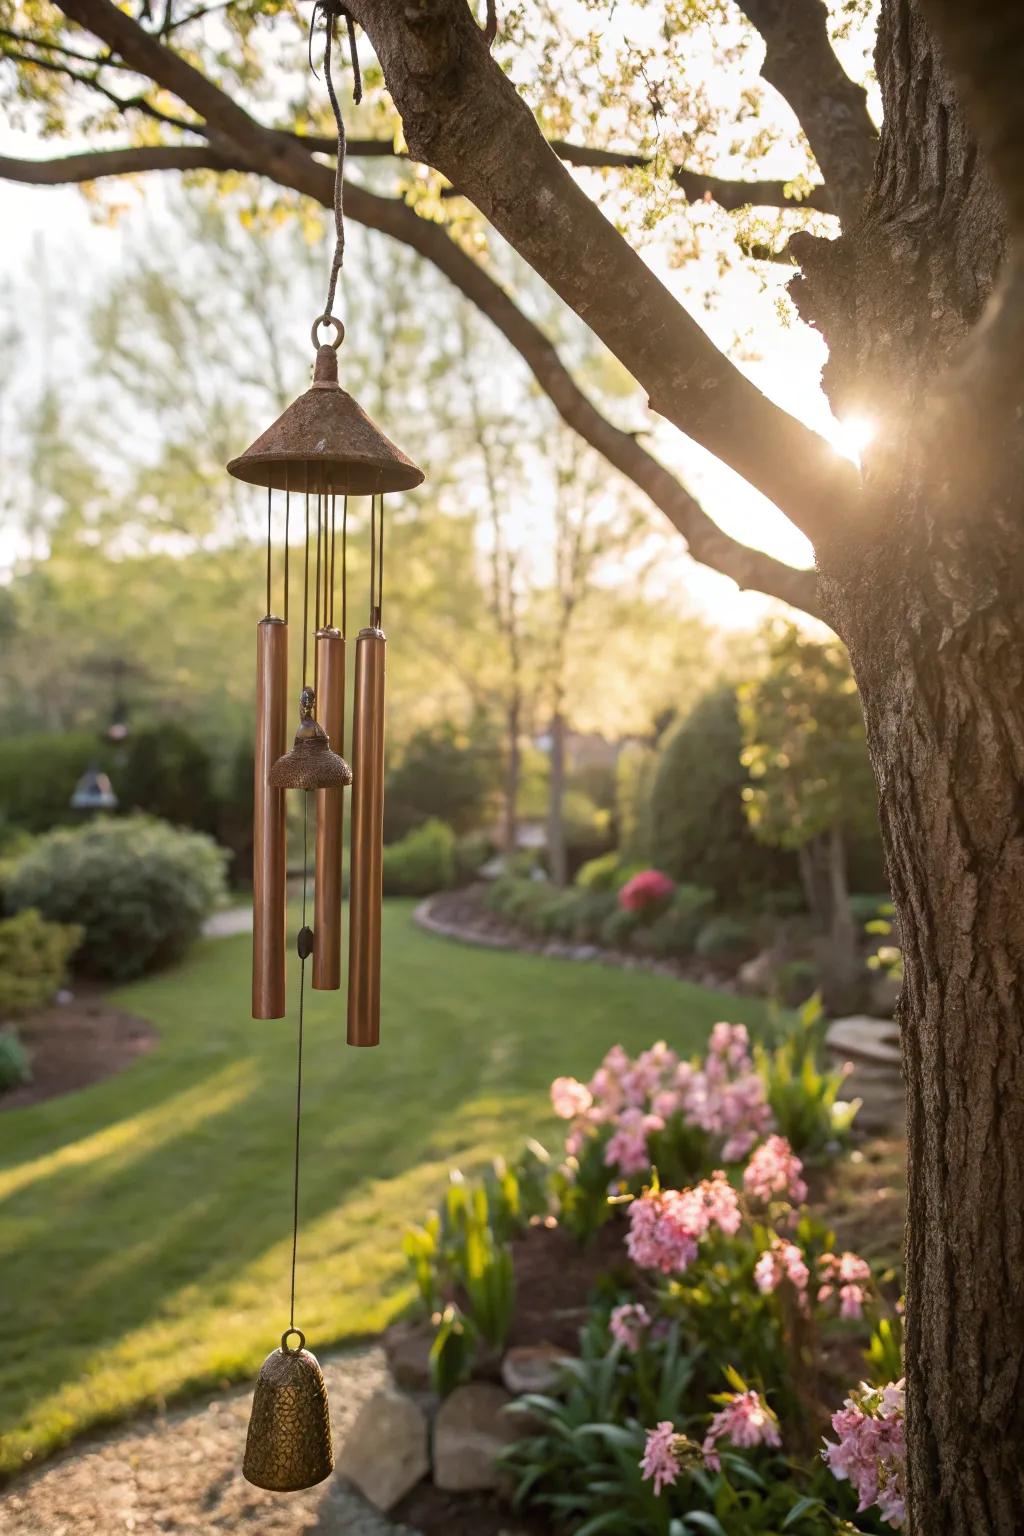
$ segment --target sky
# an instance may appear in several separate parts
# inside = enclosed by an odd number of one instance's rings
[[[646,260],[670,289],[679,296],[717,344],[777,403],[828,437],[839,451],[854,459],[874,427],[866,420],[835,422],[820,387],[820,371],[826,355],[823,341],[799,321],[786,297],[782,270],[737,263],[722,276],[721,254],[728,246],[729,228],[717,211],[696,209],[663,218],[641,246]],[[154,178],[115,194],[126,210],[114,224],[99,221],[77,188],[31,188],[0,181],[0,294],[17,291],[19,320],[28,339],[19,357],[20,394],[35,387],[53,366],[58,340],[81,336],[82,311],[90,293],[103,289],[123,266],[137,223],[166,204],[166,185]],[[684,481],[723,530],[794,565],[809,565],[812,557],[808,542],[780,512],[729,470],[664,423],[656,423],[648,444]],[[667,596],[683,586],[691,602],[727,627],[757,624],[772,605],[755,594],[737,592],[733,584],[686,558],[678,537],[666,538],[659,576]],[[56,147],[0,123],[0,153],[30,157],[53,153]],[[9,566],[20,548],[17,529],[0,527],[0,571]],[[863,71],[863,37],[847,45],[850,72]],[[0,386],[0,443],[7,434],[9,405]],[[622,28],[637,27],[637,8],[623,6]],[[61,348],[62,367],[74,367],[75,348]],[[532,536],[533,515],[524,510],[523,541]],[[607,200],[607,180],[593,178],[593,191]],[[48,292],[60,294],[57,314],[49,314]],[[710,310],[701,297],[712,290],[719,296]],[[610,208],[628,224],[632,208]],[[770,157],[755,174],[775,174]],[[80,147],[64,140],[60,153]]]

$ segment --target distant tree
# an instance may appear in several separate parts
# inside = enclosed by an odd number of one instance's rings
[[[723,905],[735,907],[753,894],[775,886],[795,883],[797,877],[792,856],[758,844],[744,814],[742,795],[750,780],[741,760],[742,744],[734,687],[724,682],[700,700],[665,737],[657,762],[650,802],[646,857],[676,880],[712,888]]]
[[[485,718],[477,717],[465,731],[448,722],[419,730],[411,737],[397,766],[388,775],[385,798],[385,832],[387,842],[398,840],[431,819],[443,820],[458,834],[479,829],[488,821],[501,777],[501,756],[495,734]]]
[[[849,903],[846,848],[850,837],[876,826],[875,796],[857,687],[845,648],[836,638],[817,640],[793,624],[778,624],[771,635],[765,673],[737,690],[743,741],[742,761],[751,779],[741,790],[749,825],[762,844],[795,851],[808,907],[829,943],[824,979],[827,1003],[838,1008],[856,1001],[858,977],[856,934]]]

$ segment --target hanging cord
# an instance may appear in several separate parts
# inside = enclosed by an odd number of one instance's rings
[[[300,947],[300,977],[298,1019],[295,1125],[293,1195],[293,1230],[290,1297],[290,1331],[295,1330],[295,1307],[299,1206],[303,1045],[305,976],[307,956]],[[308,809],[309,791],[303,791],[303,866],[302,929],[306,930],[307,922],[308,844]]]
[[[314,617],[314,636],[318,634],[322,626],[321,561],[323,518],[323,492],[317,492],[317,536]],[[319,683],[319,644],[314,639],[314,676],[313,681],[314,693],[318,695]]]
[[[384,497],[382,493],[378,495],[379,522],[378,543],[378,582],[376,612],[376,627],[380,628],[382,619],[384,557]]]
[[[369,572],[369,627],[376,628],[375,615],[377,580],[377,538],[376,495],[371,497],[370,557]]]
[[[340,0],[315,0],[310,31],[310,64],[312,69],[312,37],[318,17],[323,16],[325,27],[324,73],[328,93],[337,128],[338,140],[333,205],[336,240],[323,316],[325,322],[331,319],[339,274],[343,265],[345,241],[343,203],[343,186],[346,139],[344,123],[332,76],[332,49],[336,20],[342,16],[346,21],[353,76],[353,100],[357,106],[362,100],[362,87],[354,20]]]
[[[379,629],[381,624],[383,585],[384,533],[383,494],[374,494],[371,498],[370,578],[369,587],[370,609],[370,627]]]

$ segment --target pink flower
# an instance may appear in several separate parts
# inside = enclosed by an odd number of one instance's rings
[[[776,1237],[769,1248],[761,1254],[755,1266],[754,1277],[758,1290],[763,1294],[772,1294],[787,1279],[802,1298],[806,1292],[810,1276],[803,1252],[795,1243]]]
[[[645,1307],[637,1303],[627,1303],[615,1307],[610,1315],[609,1328],[613,1339],[624,1346],[631,1353],[636,1353],[641,1346],[645,1334],[651,1326],[652,1320]]]
[[[681,1438],[671,1421],[661,1421],[654,1430],[647,1430],[644,1454],[639,1464],[644,1481],[653,1479],[655,1495],[660,1495],[664,1487],[676,1483],[679,1469],[676,1453],[677,1441]]]
[[[630,1108],[622,1111],[618,1119],[617,1129],[605,1147],[604,1160],[606,1166],[617,1169],[625,1177],[649,1170],[651,1165],[647,1139],[651,1133],[664,1128],[664,1121],[637,1108]]]
[[[776,1416],[757,1391],[749,1390],[741,1393],[729,1394],[727,1404],[713,1417],[703,1444],[703,1453],[706,1464],[714,1471],[721,1467],[716,1447],[719,1439],[727,1439],[738,1448],[751,1448],[761,1445],[777,1447],[782,1443]]]
[[[675,889],[674,881],[659,871],[650,869],[638,874],[628,881],[618,892],[618,903],[623,910],[640,913],[663,904],[671,898]]]
[[[831,1421],[838,1442],[826,1442],[822,1455],[837,1480],[850,1481],[858,1495],[860,1512],[877,1504],[885,1521],[896,1529],[905,1522],[905,1482],[904,1383],[900,1381],[879,1389],[862,1386],[849,1397]]]
[[[648,1190],[630,1206],[627,1247],[633,1261],[641,1268],[655,1269],[665,1274],[682,1273],[697,1256],[700,1242],[714,1226],[728,1236],[736,1235],[741,1219],[737,1197],[723,1173],[719,1171],[690,1190]]]
[[[555,1114],[562,1119],[570,1120],[587,1112],[593,1103],[593,1097],[590,1089],[572,1077],[558,1077],[552,1083],[550,1093]]]
[[[789,1143],[784,1137],[772,1135],[752,1155],[744,1173],[744,1187],[752,1197],[768,1204],[778,1198],[798,1205],[807,1198],[807,1187],[801,1176],[803,1167],[801,1160],[793,1153]]]
[[[860,1319],[869,1296],[872,1277],[870,1266],[865,1260],[850,1251],[839,1256],[829,1253],[822,1255],[818,1262],[819,1278],[818,1302],[824,1304],[837,1296],[839,1315],[845,1319]]]

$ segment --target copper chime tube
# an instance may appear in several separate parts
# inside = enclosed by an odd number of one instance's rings
[[[272,788],[268,782],[269,769],[285,750],[287,725],[287,626],[281,618],[266,616],[257,625],[257,685],[254,790],[252,1018],[275,1019],[285,1016],[286,858],[286,818],[285,791]]]
[[[378,628],[363,628],[358,635],[355,664],[353,726],[353,771],[350,884],[350,929],[347,1042],[354,1046],[373,1046],[379,1044],[380,1022],[381,933],[384,776],[385,636]]]
[[[343,787],[317,789],[316,797],[315,913],[312,986],[320,990],[337,990],[341,983],[341,948]],[[344,754],[345,642],[340,632],[332,627],[317,632],[318,720],[328,734],[331,749],[340,755]]]

